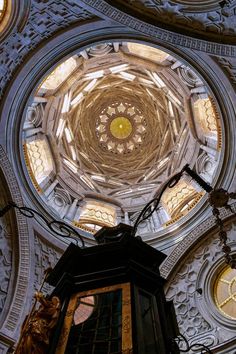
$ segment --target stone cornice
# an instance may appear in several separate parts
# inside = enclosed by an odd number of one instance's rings
[[[125,13],[114,7],[110,5],[104,0],[81,0],[81,3],[84,3],[86,10],[94,12],[102,17],[108,18],[134,30],[148,37],[151,37],[157,39],[162,43],[178,46],[183,48],[187,48],[204,52],[215,55],[230,57],[234,57],[236,53],[236,46],[212,42],[205,40],[190,37],[182,34],[169,31],[157,26],[152,25],[130,15]]]
[[[190,249],[198,242],[203,238],[214,228],[216,228],[215,218],[216,217],[212,216],[208,218],[192,231],[181,241],[178,244],[166,259],[163,263],[160,268],[161,274],[164,278],[168,279],[173,270],[179,265],[182,258],[188,254]],[[228,210],[222,208],[221,215],[221,219],[226,220],[232,217],[232,213]],[[236,202],[231,205],[235,213],[236,209]]]

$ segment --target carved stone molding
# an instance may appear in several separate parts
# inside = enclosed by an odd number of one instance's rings
[[[215,303],[213,294],[215,279],[222,269],[226,267],[222,258],[221,246],[219,244],[217,230],[212,230],[209,235],[199,246],[191,247],[183,261],[178,264],[178,268],[170,275],[166,288],[166,295],[169,300],[173,300],[177,316],[180,332],[184,334],[190,343],[195,342],[203,343],[208,346],[212,347],[224,345],[227,341],[231,341],[235,336],[234,330],[236,321],[228,319],[221,314]],[[236,247],[235,236],[235,223],[229,222],[226,227],[228,235],[229,242],[234,252]]]
[[[27,223],[25,217],[21,215],[17,210],[16,212],[16,217],[18,237],[19,242],[17,247],[20,261],[18,265],[18,271],[14,294],[9,311],[3,324],[1,331],[11,337],[17,328],[25,305],[25,300],[27,296],[28,283],[29,279],[30,265],[30,253],[29,236]],[[0,148],[0,167],[5,177],[8,182],[8,187],[10,191],[12,200],[19,205],[23,205],[23,202],[19,187],[10,163],[1,145]]]
[[[206,53],[224,56],[235,56],[236,51],[236,47],[233,45],[221,44],[195,38],[188,37],[188,36],[173,32],[170,31],[145,22],[126,13],[110,5],[104,0],[81,0],[81,2],[88,6],[87,9],[91,11],[96,11],[96,13],[102,17],[105,16],[119,23],[145,35],[157,39],[162,42],[185,48],[189,48],[195,50],[206,52]]]
[[[189,1],[183,0],[174,1],[164,0],[133,0],[128,2],[124,0],[119,0],[115,1],[109,0],[105,1],[113,6],[113,7],[121,9],[122,11],[153,25],[175,32],[185,34],[187,29],[189,36],[194,36],[203,39],[218,42],[219,40],[219,35],[225,36],[219,41],[222,43],[230,44],[235,44],[235,1],[231,0],[226,0],[227,5],[221,7],[218,0],[205,0],[197,1],[193,0]]]
[[[13,266],[13,250],[14,236],[13,234],[14,226],[11,221],[9,214],[0,219],[0,270],[1,268],[0,275],[0,319],[4,316],[3,310],[5,305],[10,283],[10,279],[14,273]],[[7,201],[4,190],[0,184],[0,202],[1,206],[5,205]],[[4,180],[2,184],[3,186],[5,181]]]
[[[37,0],[31,1],[31,6],[29,9],[28,17],[25,23],[21,23],[21,28],[17,31],[12,32],[1,45],[0,50],[0,74],[1,78],[0,83],[0,95],[6,83],[10,78],[13,72],[16,68],[22,62],[25,55],[38,45],[39,43],[48,38],[58,31],[69,26],[69,25],[90,20],[95,17],[80,6],[77,1],[73,0],[73,1],[66,0],[60,3],[54,0],[44,2]]]
[[[215,220],[215,216],[210,216],[203,222],[185,237],[174,249],[166,259],[163,263],[160,268],[161,274],[164,278],[168,278],[173,270],[178,265],[181,260],[181,258],[185,256],[191,247],[197,243],[201,239],[213,228],[216,227]],[[233,214],[228,210],[223,209],[221,212],[221,219],[225,220]],[[234,211],[236,211],[236,203],[231,205]]]
[[[231,83],[235,90],[236,90],[236,59],[234,58],[228,58],[216,57],[215,59],[220,66],[223,70],[229,79]]]

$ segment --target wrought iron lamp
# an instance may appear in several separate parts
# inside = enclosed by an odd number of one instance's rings
[[[236,193],[229,193],[225,190],[221,188],[219,189],[214,189],[189,167],[188,163],[181,171],[173,176],[163,185],[161,189],[157,194],[143,209],[139,215],[134,225],[133,232],[133,236],[135,236],[139,224],[143,221],[147,219],[152,215],[154,211],[158,209],[161,198],[164,192],[167,188],[171,188],[175,186],[183,175],[185,173],[192,177],[192,179],[198,183],[204,191],[205,190],[208,194],[208,201],[212,208],[212,212],[215,218],[217,227],[219,228],[219,234],[220,242],[222,246],[222,250],[224,254],[225,262],[232,268],[236,269],[236,260],[231,254],[231,249],[229,245],[227,245],[227,234],[224,228],[223,221],[220,216],[220,208],[224,208],[230,210],[232,214],[236,214],[232,208],[228,203],[230,199],[236,199]]]
[[[62,222],[54,220],[50,222],[42,215],[33,209],[19,206],[12,201],[0,211],[0,217],[13,208],[17,209],[20,213],[29,218],[38,217],[42,219],[53,232],[60,236],[71,238],[76,241],[77,246],[71,244],[47,279],[50,284],[56,286],[52,296],[58,296],[62,304],[62,309],[48,353],[76,353],[79,347],[81,353],[93,353],[91,345],[102,353],[121,353],[156,354],[158,345],[158,352],[162,354],[170,353],[188,352],[192,349],[202,350],[202,353],[211,353],[210,349],[202,344],[196,343],[190,346],[185,338],[178,331],[171,305],[166,302],[163,289],[163,280],[160,276],[159,266],[165,256],[160,252],[143,243],[140,237],[135,237],[138,226],[141,222],[149,218],[158,207],[165,189],[174,187],[185,172],[189,175],[209,194],[208,199],[219,230],[219,235],[226,261],[232,268],[236,268],[236,262],[227,243],[227,235],[221,218],[219,209],[224,207],[235,213],[228,203],[230,198],[236,200],[236,193],[229,193],[222,189],[214,189],[186,165],[181,171],[168,180],[154,198],[144,208],[137,219],[133,227],[121,224],[113,228],[103,228],[94,236],[100,245],[86,248],[83,238],[74,228]],[[99,316],[106,308],[109,313],[108,325],[104,327],[103,323],[104,316]],[[104,328],[110,333],[108,341],[104,339]],[[85,317],[80,315],[83,308]],[[112,336],[112,330],[116,331],[116,335]],[[89,342],[87,337],[89,332],[91,334]],[[184,342],[180,350],[178,346]]]
[[[186,173],[195,181],[200,185],[200,187],[208,193],[208,201],[212,208],[212,212],[215,218],[216,224],[219,229],[219,237],[226,263],[232,268],[236,269],[236,259],[232,256],[230,247],[227,243],[227,234],[224,228],[224,225],[220,215],[220,208],[224,208],[230,210],[231,213],[235,215],[234,211],[229,203],[229,199],[236,199],[236,193],[229,193],[225,190],[221,188],[219,189],[214,189],[186,164],[180,172],[174,175],[165,183],[152,200],[148,202],[140,213],[133,227],[132,235],[135,236],[137,232],[138,225],[152,215],[154,211],[158,209],[161,198],[164,192],[168,188],[173,188],[178,183],[182,176]],[[50,230],[59,236],[73,239],[76,243],[82,247],[86,247],[82,235],[74,228],[63,222],[55,220],[50,221],[37,211],[27,207],[21,207],[13,202],[9,202],[4,208],[0,210],[0,217],[1,217],[12,208],[16,208],[23,215],[30,218],[38,217],[44,221]]]

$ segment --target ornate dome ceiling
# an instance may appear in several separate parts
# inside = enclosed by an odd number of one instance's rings
[[[88,224],[88,209],[91,216],[92,204],[94,199],[94,215],[99,212],[98,200],[102,211],[97,217],[98,225],[107,224],[111,225],[122,220],[131,222],[137,213],[167,178],[180,169],[187,163],[208,181],[212,182],[220,153],[221,143],[221,132],[220,121],[214,100],[205,84],[194,71],[176,58],[159,49],[136,43],[103,43],[87,49],[67,59],[53,70],[42,82],[35,92],[33,101],[28,107],[23,130],[23,139],[26,164],[32,182],[45,203],[62,218],[80,227],[83,219]],[[169,225],[188,212],[204,194],[187,176],[181,183],[163,196],[162,206],[153,221],[157,230],[165,225]]]

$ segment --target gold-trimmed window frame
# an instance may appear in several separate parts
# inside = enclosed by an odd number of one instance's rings
[[[131,290],[130,283],[124,283],[111,286],[94,289],[73,294],[69,302],[67,310],[65,315],[64,322],[61,333],[60,337],[55,354],[64,354],[66,349],[67,344],[70,331],[73,321],[74,314],[78,303],[78,299],[83,297],[102,294],[118,290],[122,290],[122,339],[121,337],[122,345],[122,353],[133,353],[132,332],[132,326],[131,303]]]

